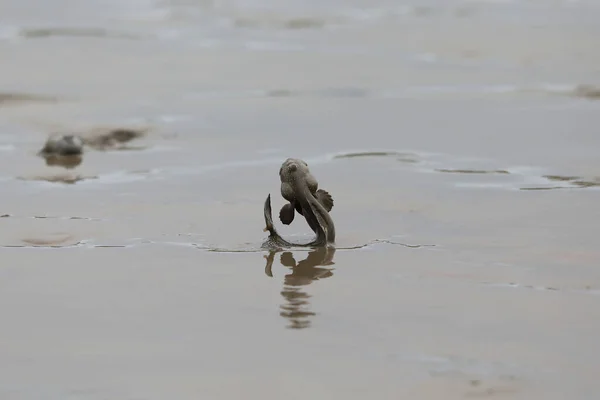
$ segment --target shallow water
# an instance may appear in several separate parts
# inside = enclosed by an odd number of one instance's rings
[[[600,165],[598,50],[600,7],[594,1],[318,1],[115,1],[0,1],[0,186],[3,194],[0,215],[0,312],[3,317],[0,344],[0,399],[174,399],[299,398],[461,399],[465,398],[590,399],[598,392],[600,313],[599,227]],[[265,238],[262,204],[270,192],[275,215],[284,203],[279,194],[278,168],[286,157],[305,158],[322,187],[334,195],[337,250],[268,252],[259,247]],[[48,165],[36,155],[50,132],[142,125],[150,128],[148,135],[119,150],[86,150],[80,165],[69,169]],[[302,243],[311,239],[309,228],[298,217],[291,226],[276,225],[285,238]]]

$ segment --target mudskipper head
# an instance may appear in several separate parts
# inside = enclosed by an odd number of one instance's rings
[[[300,159],[288,158],[282,164],[279,171],[280,179],[282,183],[291,183],[296,180],[310,173],[308,166],[306,162]]]
[[[311,193],[315,193],[318,188],[318,182],[311,173],[307,164],[304,160],[293,158],[287,158],[280,167],[279,173],[281,182],[281,191],[284,198],[289,201],[293,201],[296,196],[295,190],[299,185],[306,184]]]

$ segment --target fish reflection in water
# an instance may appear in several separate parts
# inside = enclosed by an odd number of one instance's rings
[[[280,261],[282,265],[291,269],[291,273],[284,276],[284,286],[281,293],[285,300],[281,307],[280,315],[289,320],[290,324],[286,327],[293,329],[299,329],[308,328],[311,323],[310,318],[316,314],[308,310],[310,305],[309,300],[311,296],[302,289],[302,287],[311,284],[313,281],[330,277],[333,275],[332,268],[326,268],[334,264],[333,259],[335,252],[335,248],[322,247],[310,251],[305,259],[298,262],[297,263],[291,251],[283,252],[280,257]],[[272,278],[272,266],[275,257],[276,251],[271,251],[265,258],[267,261],[265,269],[265,273]]]
[[[50,155],[44,157],[47,166],[58,166],[63,167],[67,169],[72,169],[78,166],[82,163],[82,157],[79,155],[69,155],[65,156],[57,155]]]

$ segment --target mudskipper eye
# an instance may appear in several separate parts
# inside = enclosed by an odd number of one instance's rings
[[[297,165],[295,164],[293,164],[289,166],[289,172],[295,172],[297,169]]]

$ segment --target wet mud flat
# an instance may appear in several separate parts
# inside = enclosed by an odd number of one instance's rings
[[[431,100],[421,109],[408,100],[379,101],[324,99],[317,104],[294,98],[285,105],[270,97],[255,102],[219,100],[181,105],[176,114],[192,117],[156,126],[154,132],[140,140],[138,150],[88,151],[75,169],[51,166],[35,154],[45,139],[45,132],[25,126],[20,140],[9,141],[11,132],[22,132],[7,124],[2,178],[3,206],[0,222],[1,285],[0,310],[4,316],[0,393],[17,398],[59,397],[107,398],[195,398],[199,394],[215,398],[305,396],[362,398],[366,392],[380,397],[561,399],[568,395],[583,398],[596,391],[594,348],[598,330],[600,285],[597,245],[597,187],[574,182],[596,182],[596,166],[578,143],[542,151],[535,146],[540,133],[534,129],[489,146],[478,141],[485,127],[499,125],[506,115],[520,118],[520,125],[539,124],[537,117],[546,116],[545,138],[560,139],[560,123],[594,120],[579,110],[557,116],[543,107],[569,101],[553,100],[523,117],[519,106],[504,104],[499,117],[496,100],[481,103]],[[274,210],[281,208],[277,170],[288,155],[303,157],[337,202],[332,212],[338,234],[335,251],[293,250],[273,253],[262,250],[264,197],[271,192]],[[476,110],[480,114],[449,140],[435,124],[422,125],[413,113],[444,115],[458,125]],[[304,224],[281,225],[277,228],[286,239],[308,242],[313,235]],[[373,119],[404,127],[403,133],[383,127],[365,138],[366,123],[356,116],[359,111]],[[214,116],[236,113],[237,121],[213,117],[212,131],[190,113],[201,104]],[[85,177],[81,181],[63,182],[37,179],[69,173]],[[574,134],[589,140],[589,124],[580,124]],[[329,132],[347,132],[343,146]],[[253,137],[216,135],[247,130]],[[510,152],[516,142],[531,145]],[[302,133],[305,141],[292,141]],[[524,190],[538,186],[549,190]]]
[[[581,364],[587,353],[546,350],[565,346],[562,337],[542,334],[570,324],[570,337],[593,348],[588,325],[581,325],[578,317],[563,310],[575,308],[593,316],[598,296],[575,291],[538,291],[522,288],[485,286],[486,274],[478,267],[445,262],[446,257],[382,247],[370,252],[335,252],[334,265],[314,266],[307,264],[290,267],[288,254],[276,255],[272,279],[264,274],[262,254],[221,254],[157,245],[125,248],[32,249],[18,256],[27,265],[3,267],[3,298],[12,302],[1,306],[8,322],[3,336],[12,346],[3,350],[6,381],[1,390],[19,397],[84,393],[86,398],[101,398],[105,396],[155,398],[172,394],[191,399],[196,391],[217,396],[278,396],[291,391],[322,397],[376,390],[384,399],[400,394],[460,398],[470,395],[508,394],[513,398],[543,397],[560,398],[566,393],[587,393],[594,388],[591,373],[566,382],[560,378]],[[315,382],[310,388],[297,388],[298,376]],[[260,379],[267,373],[278,383],[265,386]],[[298,263],[306,259],[306,252],[292,253]],[[398,274],[397,260],[402,260],[402,273]],[[347,376],[360,377],[349,384]],[[285,372],[273,365],[287,365]],[[232,378],[238,385],[226,385]],[[26,383],[35,379],[36,387]]]
[[[27,4],[6,9],[0,29],[0,253],[0,377],[0,399],[236,399],[240,398],[521,399],[590,399],[598,393],[600,315],[599,186],[597,7],[585,2],[556,6],[528,2],[393,6],[370,2],[360,9],[330,1],[314,9],[298,10],[286,2],[275,11],[209,6],[204,2],[126,3],[87,3],[66,13],[40,3],[32,8],[52,21],[27,18]],[[270,192],[274,211],[282,207],[277,171],[287,157],[301,157],[336,201],[332,214],[337,232],[335,249],[264,251],[263,201]],[[37,156],[51,132],[86,134],[98,127],[148,126],[148,133],[123,146],[102,140],[89,142],[80,159],[61,160]],[[310,242],[313,232],[302,222],[283,227],[276,219],[278,231],[293,242]],[[80,13],[90,26],[73,27],[64,19]]]
[[[585,396],[595,390],[593,347],[597,328],[600,276],[597,271],[598,252],[593,243],[596,194],[592,187],[557,191],[521,191],[516,187],[492,190],[455,187],[456,177],[474,174],[457,172],[467,160],[446,156],[438,172],[430,154],[401,148],[396,151],[343,151],[307,158],[312,170],[337,198],[333,214],[339,234],[335,251],[293,249],[272,254],[259,248],[263,238],[262,202],[266,192],[277,193],[278,158],[267,159],[257,154],[255,163],[225,162],[211,169],[163,167],[158,175],[142,174],[143,179],[119,181],[102,172],[97,180],[66,184],[16,180],[2,183],[7,190],[0,249],[4,260],[0,308],[5,318],[1,370],[7,379],[0,387],[0,392],[18,398],[49,396],[160,398],[166,395],[192,399],[198,393],[219,398],[282,396],[291,393],[325,398],[375,392],[384,399],[402,395],[423,398],[563,398],[566,393]],[[279,229],[286,238],[309,241],[309,229],[293,224]],[[491,171],[512,169],[509,164],[489,165]],[[37,187],[36,197],[22,195]],[[362,191],[357,192],[354,180],[361,180]],[[274,208],[284,201],[274,195]],[[298,386],[298,378],[313,384]],[[275,383],[264,385],[265,374]]]
[[[198,393],[215,398],[303,396],[361,398],[365,392],[391,399],[401,395],[422,398],[560,398],[594,394],[597,359],[592,355],[600,316],[596,305],[600,294],[597,245],[597,186],[575,182],[595,182],[597,166],[577,142],[544,150],[535,146],[540,136],[561,143],[561,127],[583,121],[572,133],[588,141],[593,120],[586,107],[557,115],[546,107],[569,104],[567,99],[508,104],[494,100],[429,100],[424,108],[409,100],[321,99],[317,105],[300,97],[281,104],[275,97],[258,100],[191,100],[170,111],[187,117],[154,126],[154,132],[139,140],[140,149],[84,152],[82,164],[72,169],[47,165],[36,153],[45,138],[44,129],[6,123],[3,164],[3,205],[0,234],[1,275],[0,310],[5,317],[0,369],[7,380],[0,385],[0,394],[27,399],[41,396],[97,398],[195,398]],[[262,250],[264,197],[271,192],[274,210],[281,208],[277,170],[288,155],[303,157],[337,203],[332,213],[338,234],[335,252],[294,250],[272,253]],[[519,119],[519,126],[540,126],[539,117],[546,117],[545,131],[519,129],[520,135],[486,144],[479,139],[487,126],[499,132],[506,115]],[[313,235],[305,225],[282,226],[276,221],[281,235],[294,241],[309,241]],[[446,137],[438,124],[421,122],[433,112],[458,125],[453,138]],[[210,129],[191,113],[202,105],[213,117]],[[387,124],[365,137],[365,116]],[[64,174],[84,177],[73,183],[37,178]],[[219,134],[251,131],[252,138]],[[343,145],[330,132],[346,132]],[[22,116],[24,110],[14,110],[4,116]],[[92,105],[78,107],[93,116]],[[236,121],[221,117],[235,112]]]

